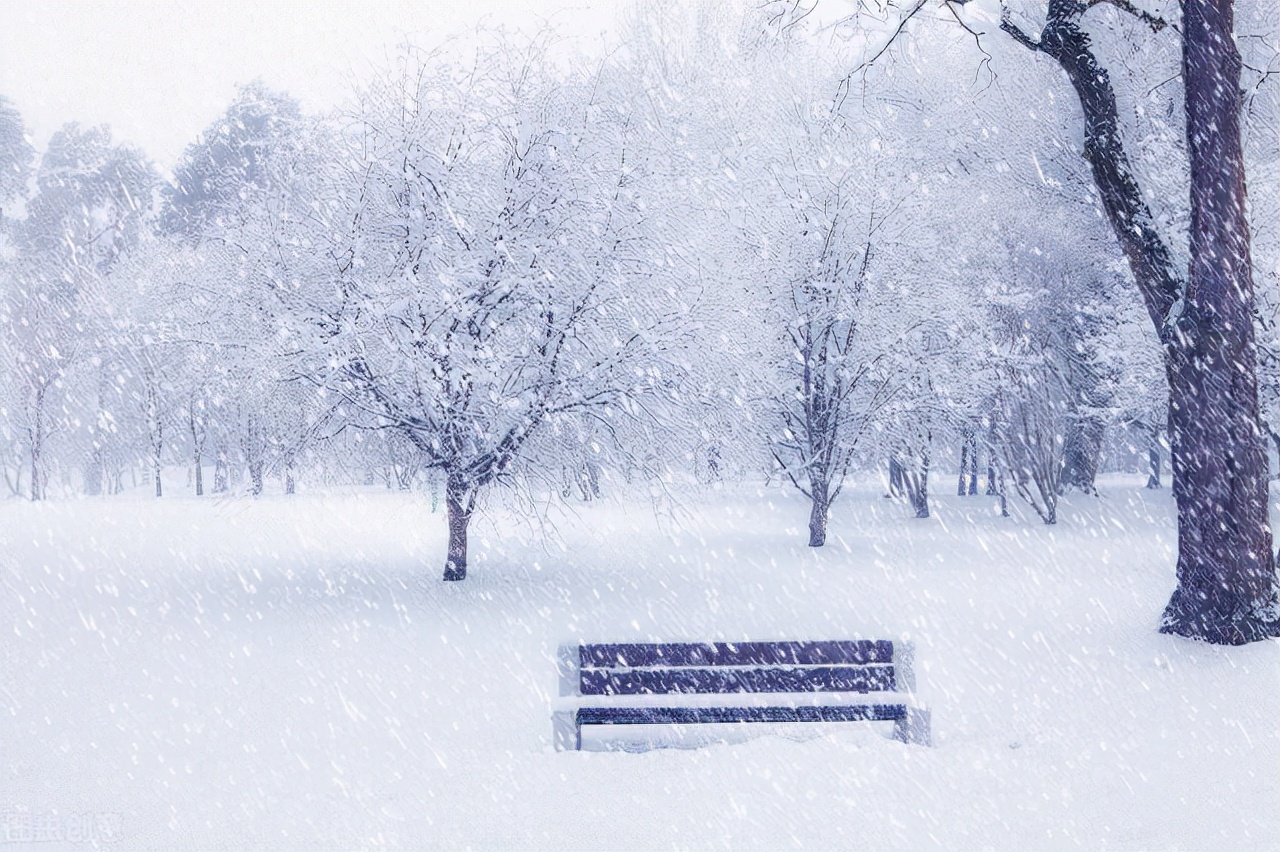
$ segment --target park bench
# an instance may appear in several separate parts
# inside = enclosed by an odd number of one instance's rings
[[[581,750],[583,726],[690,725],[713,723],[769,723],[893,721],[895,738],[906,743],[930,745],[930,713],[914,702],[913,651],[910,643],[881,640],[807,641],[679,643],[622,643],[563,646],[559,650],[560,696],[552,715],[556,750]]]

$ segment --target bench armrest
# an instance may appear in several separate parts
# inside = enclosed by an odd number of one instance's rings
[[[559,693],[561,697],[575,696],[579,694],[580,676],[580,658],[579,645],[562,645],[557,649],[556,660],[559,682]]]

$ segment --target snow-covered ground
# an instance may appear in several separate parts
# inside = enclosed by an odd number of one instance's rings
[[[86,840],[119,848],[361,847],[598,848],[1277,848],[1280,837],[1280,642],[1225,649],[1160,636],[1154,625],[1173,584],[1174,537],[1170,497],[1125,477],[1107,482],[1101,499],[1071,497],[1056,528],[994,515],[990,498],[934,497],[935,518],[919,522],[869,484],[837,502],[827,548],[807,549],[803,503],[787,491],[746,486],[689,493],[674,518],[639,500],[581,504],[550,519],[552,540],[497,506],[473,526],[471,578],[460,584],[441,583],[444,525],[425,497],[371,491],[229,500],[137,496],[0,505],[2,674],[0,690],[0,837],[54,847]],[[774,735],[690,750],[556,753],[548,705],[556,688],[555,647],[564,640],[908,637],[916,642],[920,694],[933,710],[934,749],[901,745],[872,725],[838,725],[802,742]]]

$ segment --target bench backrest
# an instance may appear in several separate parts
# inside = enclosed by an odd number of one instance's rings
[[[625,695],[678,693],[869,692],[913,690],[910,644],[883,640],[850,640],[842,641],[792,641],[724,643],[619,643],[570,646],[561,650],[562,694],[599,695]]]

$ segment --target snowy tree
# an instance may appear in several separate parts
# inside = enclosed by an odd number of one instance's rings
[[[26,216],[14,230],[15,251],[5,313],[14,364],[9,374],[17,399],[13,414],[24,434],[31,473],[30,494],[35,501],[44,498],[50,468],[49,439],[70,424],[71,408],[80,401],[68,397],[73,365],[92,355],[93,344],[86,334],[82,299],[141,236],[156,179],[150,165],[136,148],[113,145],[107,127],[83,129],[72,123],[53,135],[36,175],[37,194],[26,204]],[[95,425],[99,419],[89,414],[88,422]]]
[[[20,114],[5,97],[0,96],[0,209],[14,199],[25,198],[34,152],[28,139],[25,126]]]
[[[1182,5],[1179,26],[1130,3],[1047,0],[1042,26],[991,0],[942,0],[937,4],[918,3],[903,12],[877,39],[863,39],[864,57],[855,74],[909,39],[902,36],[929,17],[922,10],[935,8],[979,49],[983,69],[1008,59],[1005,43],[1051,61],[1068,82],[1084,114],[1083,151],[1100,204],[1161,343],[1170,391],[1169,432],[1179,529],[1178,585],[1163,616],[1161,630],[1216,643],[1241,644],[1280,634],[1280,582],[1268,516],[1266,460],[1259,419],[1254,313],[1254,290],[1241,127],[1241,57],[1233,34],[1233,0],[1190,0]],[[1152,211],[1156,193],[1133,164],[1141,147],[1126,137],[1118,95],[1137,99],[1142,93],[1118,89],[1107,66],[1105,49],[1122,40],[1089,25],[1105,14],[1179,51],[1187,149],[1188,225]],[[993,20],[1009,39],[1006,43],[986,36]],[[1185,238],[1187,262],[1180,264],[1178,248]],[[1147,93],[1166,84],[1154,80]]]
[[[523,465],[534,470],[558,463],[538,452],[585,419],[611,432],[623,418],[642,416],[645,403],[675,378],[662,354],[686,309],[660,247],[650,244],[630,184],[640,175],[629,157],[627,122],[611,104],[595,101],[591,82],[567,73],[557,78],[530,53],[511,56],[511,47],[500,44],[473,67],[422,61],[412,55],[365,94],[358,124],[331,180],[278,221],[305,221],[292,256],[274,287],[291,322],[290,341],[311,378],[342,401],[345,415],[361,426],[399,431],[444,478],[450,537],[444,579],[459,580],[466,576],[468,524],[485,489]]]
[[[310,122],[293,99],[256,81],[241,88],[226,112],[183,152],[165,197],[161,225],[181,245],[163,249],[170,259],[157,261],[183,269],[177,277],[160,269],[180,296],[170,303],[177,312],[164,321],[183,332],[174,338],[186,355],[176,418],[182,425],[193,460],[196,491],[203,491],[201,464],[208,453],[214,455],[214,492],[228,490],[234,464],[247,470],[251,493],[261,494],[268,471],[276,468],[286,480],[293,476],[293,462],[316,422],[308,397],[284,382],[274,346],[277,327],[264,283],[280,265],[273,252],[278,235],[273,220],[289,191],[287,174],[299,158],[321,156],[308,146]]]
[[[0,327],[4,332],[0,337],[0,371],[8,378],[0,379],[0,465],[10,492],[16,495],[22,492],[22,478],[25,465],[24,443],[13,421],[13,413],[22,400],[21,389],[13,380],[18,371],[17,326],[10,312],[17,302],[18,270],[11,232],[17,223],[6,215],[6,206],[11,202],[25,198],[34,152],[26,137],[26,129],[20,114],[12,107],[7,99],[0,97]]]
[[[1049,0],[1046,22],[1037,38],[1029,34],[1006,12],[1000,26],[1023,46],[1056,62],[1068,77],[1086,114],[1085,152],[1106,211],[1162,343],[1170,386],[1170,416],[1174,493],[1179,509],[1178,586],[1164,614],[1161,630],[1218,643],[1239,644],[1280,634],[1280,581],[1269,527],[1266,460],[1260,434],[1253,317],[1253,278],[1245,195],[1244,160],[1240,133],[1241,59],[1234,41],[1232,0],[1191,0],[1183,5],[1180,31],[1190,178],[1190,264],[1185,273],[1175,264],[1165,228],[1155,220],[1133,170],[1118,120],[1117,98],[1110,77],[1093,50],[1093,40],[1082,19],[1089,5],[1075,0]],[[1122,3],[1159,32],[1166,22]]]

